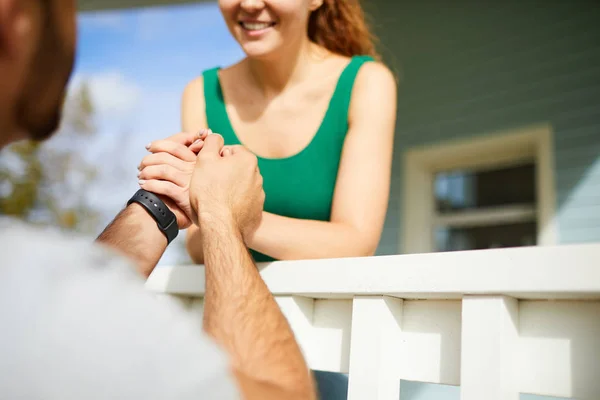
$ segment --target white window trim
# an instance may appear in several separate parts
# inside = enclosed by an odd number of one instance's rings
[[[438,145],[412,149],[406,152],[404,158],[404,175],[401,216],[402,233],[400,247],[401,253],[427,253],[435,250],[433,228],[436,221],[434,199],[434,177],[437,172],[463,168],[497,168],[528,160],[536,162],[537,204],[535,210],[539,225],[537,243],[542,246],[553,245],[558,242],[558,236],[555,211],[556,207],[552,130],[550,124],[542,124],[483,136],[478,138],[456,141]]]
[[[443,226],[455,228],[461,227],[487,226],[502,223],[513,223],[537,221],[537,211],[535,206],[531,204],[517,204],[511,205],[485,208],[462,212],[456,212],[434,216],[434,226]]]

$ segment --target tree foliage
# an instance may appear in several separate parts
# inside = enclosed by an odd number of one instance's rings
[[[95,209],[88,200],[89,187],[94,184],[97,174],[96,168],[86,158],[86,144],[96,133],[94,117],[95,110],[88,86],[84,84],[68,97],[64,105],[64,115],[60,129],[52,139],[44,143],[25,141],[14,144],[3,150],[0,162],[0,213],[16,217],[29,222],[89,233],[95,231],[100,211]]]

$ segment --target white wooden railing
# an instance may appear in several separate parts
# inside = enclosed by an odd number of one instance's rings
[[[600,400],[600,244],[570,246],[538,247],[447,253],[310,261],[278,262],[261,266],[261,273],[291,324],[312,369],[349,373],[349,400],[400,399],[400,380],[460,385],[461,400],[518,400],[520,392],[587,400]],[[202,266],[157,268],[146,284],[149,289],[178,296],[189,307],[192,317],[201,320],[204,273]]]

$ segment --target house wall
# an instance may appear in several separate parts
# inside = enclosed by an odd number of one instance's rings
[[[378,254],[398,254],[401,231],[402,162],[405,151],[414,147],[479,136],[534,124],[550,123],[553,130],[557,219],[559,243],[571,243],[600,241],[600,27],[596,24],[600,17],[600,8],[593,2],[579,0],[567,2],[515,1],[488,3],[459,2],[447,5],[431,0],[417,2],[407,0],[393,1],[375,0],[366,5],[381,43],[386,61],[399,75],[399,103],[393,179],[388,216]]]

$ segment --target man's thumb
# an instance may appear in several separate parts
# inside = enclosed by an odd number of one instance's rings
[[[203,147],[199,154],[200,155],[204,154],[206,155],[210,154],[219,156],[224,145],[224,140],[222,136],[218,134],[211,134],[205,139]]]

